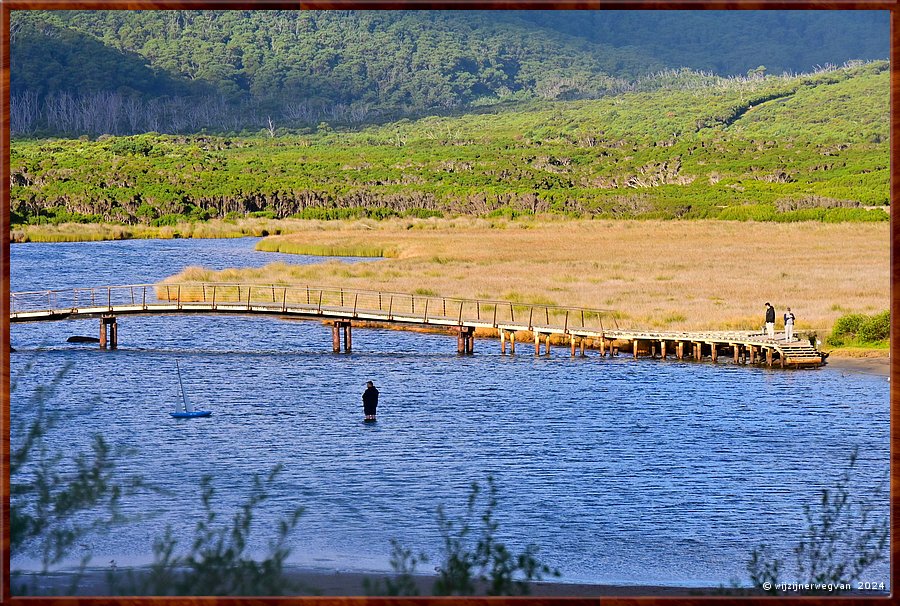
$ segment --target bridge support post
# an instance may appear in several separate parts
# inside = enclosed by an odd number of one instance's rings
[[[678,360],[682,360],[684,356],[684,343],[680,341],[679,340],[676,347]]]
[[[101,317],[100,322],[99,347],[106,350],[108,345],[112,349],[117,349],[117,321],[115,316],[109,315],[105,315]]]
[[[580,340],[580,355],[581,357],[585,357],[585,351],[586,339],[587,338],[583,337]]]
[[[605,337],[601,337],[600,342],[600,355],[601,357],[605,357],[606,353],[606,341]]]
[[[667,346],[667,342],[665,340],[661,340],[660,343],[661,355],[661,359],[665,360],[667,354],[666,350]]]
[[[574,358],[575,356],[577,342],[576,344],[576,336],[574,335],[570,335],[570,357]]]
[[[499,333],[501,349],[501,354],[506,354],[506,331],[503,329],[499,329]]]
[[[733,350],[733,356],[734,362],[735,364],[739,363],[740,353],[740,349],[739,345],[735,343],[734,343],[729,344],[732,346]]]
[[[771,347],[767,347],[769,348],[766,348],[766,363],[768,367],[772,367],[773,363],[773,350]]]
[[[474,350],[474,328],[472,327],[458,326],[460,327],[456,327],[457,335],[457,348],[458,354],[472,354]]]
[[[341,353],[341,329],[343,329],[344,345],[344,351],[347,353],[351,352],[352,346],[352,341],[351,322],[348,320],[336,320],[331,323],[332,331],[332,339],[333,353]]]
[[[639,341],[638,339],[634,339],[633,342],[633,357],[635,360],[638,359]]]
[[[509,333],[510,347],[510,355],[515,354],[515,331],[510,331]]]
[[[536,331],[534,332],[535,350],[534,355],[539,356],[540,354],[541,342],[540,343],[541,335]]]
[[[755,346],[751,345],[749,347],[749,363],[754,365],[755,361],[755,356],[756,350]]]
[[[546,336],[545,345],[545,355],[548,356],[550,355],[550,342],[552,334],[548,333]]]
[[[712,342],[711,347],[711,358],[713,363],[717,363],[717,344]]]

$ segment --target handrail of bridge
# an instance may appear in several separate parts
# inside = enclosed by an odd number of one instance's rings
[[[439,320],[443,323],[474,324],[497,327],[507,326],[561,329],[565,332],[583,330],[603,331],[605,319],[607,329],[619,329],[615,311],[580,307],[520,303],[488,299],[468,299],[431,295],[326,287],[203,282],[199,283],[160,283],[61,289],[10,293],[10,318],[29,312],[64,312],[90,309],[93,314],[104,308],[111,312],[118,308],[137,308],[144,310],[175,305],[177,309],[207,306],[212,310],[223,309],[234,311],[239,305],[251,310],[322,313],[327,310],[330,315],[343,314],[351,318],[369,315],[383,316],[392,320],[399,318],[427,323]]]

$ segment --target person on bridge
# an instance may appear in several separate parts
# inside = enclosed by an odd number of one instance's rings
[[[372,381],[368,381],[366,389],[362,396],[364,410],[365,420],[376,420],[376,410],[378,402],[379,391],[375,387]]]
[[[789,342],[793,341],[793,331],[795,319],[794,315],[791,311],[790,307],[787,308],[787,313],[784,314],[785,336],[785,340]]]
[[[767,334],[770,339],[774,339],[775,333],[775,310],[773,306],[768,302],[766,302],[765,326],[766,328]]]

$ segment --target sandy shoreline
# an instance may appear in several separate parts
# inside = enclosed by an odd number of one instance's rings
[[[540,597],[557,597],[648,596],[652,597],[720,596],[763,595],[758,591],[745,588],[711,587],[666,586],[652,585],[625,585],[551,582],[532,583],[530,595]],[[393,577],[386,573],[345,572],[289,566],[285,568],[284,575],[287,581],[297,588],[284,594],[298,596],[366,596],[364,580],[377,581]],[[31,588],[29,595],[67,595],[73,576],[72,572],[56,572],[44,575],[36,574],[24,574],[12,577],[13,595],[17,594],[15,587],[25,581]],[[97,596],[110,595],[106,581],[107,568],[87,568],[77,590],[73,595],[84,596]],[[421,596],[429,596],[436,576],[416,575],[416,582]],[[885,596],[886,592],[866,591],[849,591],[845,595]],[[139,567],[132,569],[138,575],[148,569]],[[780,595],[792,595],[788,591]],[[123,572],[128,569],[118,569]]]
[[[890,377],[890,359],[885,351],[885,355],[875,355],[858,357],[854,356],[830,355],[827,359],[825,368],[839,370],[843,372],[876,375],[886,377]]]
[[[387,573],[366,573],[311,569],[296,567],[286,567],[285,578],[297,589],[289,595],[324,596],[366,596],[364,580],[377,581],[393,577]],[[531,595],[554,597],[572,596],[577,597],[606,596],[680,596],[717,594],[721,589],[713,587],[699,588],[671,586],[641,585],[621,585],[551,582],[532,583]],[[26,582],[34,593],[46,595],[60,595],[68,592],[73,576],[72,572],[55,572],[44,575],[29,573],[13,576],[13,588]],[[107,568],[89,568],[85,572],[74,595],[110,595],[106,580]],[[436,577],[425,575],[417,575],[416,580],[421,596],[431,595],[431,589]],[[148,569],[134,568],[135,575],[139,575]]]

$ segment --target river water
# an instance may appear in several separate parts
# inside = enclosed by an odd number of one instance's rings
[[[318,323],[249,316],[119,317],[119,350],[65,343],[70,335],[97,336],[97,319],[11,325],[14,424],[33,415],[33,395],[61,369],[68,368],[47,404],[72,418],[49,436],[50,444],[69,454],[88,450],[94,433],[102,433],[110,444],[133,447],[136,453],[117,460],[121,474],[140,474],[169,492],[125,500],[123,512],[144,518],[91,537],[77,548],[75,558],[90,551],[94,563],[143,564],[152,561],[151,544],[170,525],[181,547],[188,547],[201,512],[199,485],[203,475],[212,474],[216,506],[225,521],[247,495],[253,475],[284,465],[254,523],[253,548],[263,550],[283,513],[300,504],[306,510],[290,543],[292,564],[325,570],[389,571],[390,538],[432,557],[426,571],[441,560],[435,510],[442,503],[452,517],[463,515],[469,485],[493,475],[498,491],[498,537],[516,552],[531,542],[539,546],[539,559],[560,570],[565,582],[714,586],[748,578],[746,564],[752,548],[765,541],[788,562],[804,531],[803,505],[817,503],[823,488],[834,488],[854,447],[860,450],[851,485],[853,499],[887,517],[887,492],[876,492],[888,469],[889,384],[885,377],[824,369],[796,371],[704,363],[599,358],[597,352],[571,360],[565,347],[537,360],[523,343],[515,356],[501,356],[497,340],[476,340],[474,356],[458,357],[455,337],[382,329],[354,329],[353,354],[331,354],[331,330]],[[13,245],[10,251],[12,291],[154,282],[191,264],[217,268],[263,265],[268,262],[311,263],[322,259],[253,251],[255,238],[225,240],[172,240]],[[200,407],[214,411],[208,419],[176,420],[167,415],[180,395],[174,360],[178,359],[188,395]],[[361,393],[370,378],[382,390],[377,425],[362,424]],[[888,583],[888,563],[880,562],[863,581]],[[35,552],[13,553],[13,569],[34,567]]]

